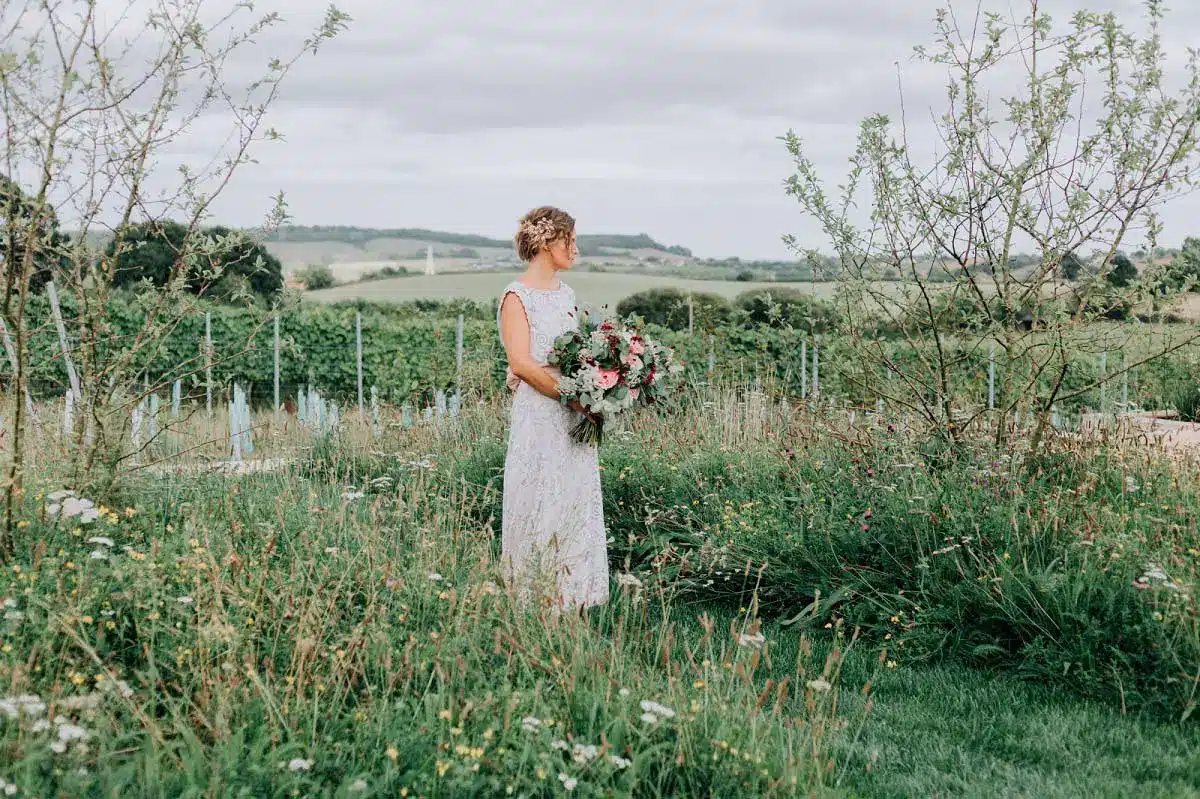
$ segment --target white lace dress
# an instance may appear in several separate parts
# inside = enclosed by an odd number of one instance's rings
[[[506,575],[522,602],[540,595],[561,606],[602,604],[608,600],[609,590],[607,552],[597,448],[572,441],[569,430],[581,418],[578,413],[519,381],[513,395],[509,439],[503,482],[502,557]],[[530,348],[533,359],[544,365],[556,337],[578,327],[575,293],[564,283],[556,290],[533,289],[516,280],[505,289],[500,302],[511,293],[522,301],[530,326]]]

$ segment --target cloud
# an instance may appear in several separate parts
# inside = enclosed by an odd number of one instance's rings
[[[832,186],[842,178],[862,118],[875,112],[899,113],[897,78],[903,76],[906,108],[917,129],[945,102],[944,74],[910,59],[913,44],[933,42],[936,0],[811,2],[796,0],[448,0],[414,3],[393,0],[342,0],[354,19],[349,30],[290,74],[270,121],[287,139],[255,150],[260,162],[243,170],[217,208],[224,222],[255,224],[275,191],[286,191],[297,223],[445,228],[508,237],[514,220],[528,207],[545,202],[564,203],[590,231],[643,231],[709,256],[787,257],[779,237],[788,232],[819,244],[819,233],[781,189],[793,166],[777,137],[794,128]],[[247,82],[261,72],[269,56],[285,54],[322,20],[327,0],[260,0],[257,12],[280,10],[288,24],[267,31],[227,66],[235,81]],[[233,120],[213,113],[170,149],[172,159],[201,161]],[[1200,4],[1177,2],[1163,39],[1178,60],[1200,35]],[[1166,239],[1182,240],[1199,206],[1192,198],[1168,209]],[[1141,5],[1133,0],[1096,0],[1092,5],[1136,22]],[[1075,0],[1042,0],[1041,8],[1064,22],[1075,9]],[[1007,15],[1024,13],[1025,0],[984,0],[983,7]],[[975,10],[973,0],[953,3],[961,18]]]

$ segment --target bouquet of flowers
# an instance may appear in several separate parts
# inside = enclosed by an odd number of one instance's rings
[[[634,317],[619,322],[605,321],[598,323],[585,313],[580,318],[579,329],[557,337],[547,361],[562,372],[559,388],[564,405],[576,400],[590,413],[571,432],[576,442],[598,445],[602,439],[604,422],[641,406],[662,404],[682,383],[683,366],[674,362],[674,351],[644,336],[640,320]]]

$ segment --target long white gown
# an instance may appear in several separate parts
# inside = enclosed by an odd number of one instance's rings
[[[560,606],[586,606],[605,603],[609,596],[607,550],[597,448],[572,441],[569,430],[582,417],[576,412],[519,381],[513,396],[509,439],[503,479],[502,558],[506,576],[522,603],[537,598]],[[533,359],[544,365],[556,337],[579,326],[574,292],[564,282],[555,290],[533,289],[516,280],[505,289],[500,301],[512,293],[522,302],[530,327],[530,348]]]

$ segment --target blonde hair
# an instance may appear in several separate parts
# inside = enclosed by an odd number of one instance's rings
[[[521,218],[514,242],[518,255],[522,261],[529,262],[542,250],[554,242],[570,236],[575,227],[575,220],[571,215],[560,209],[550,206],[543,206],[530,211]]]

